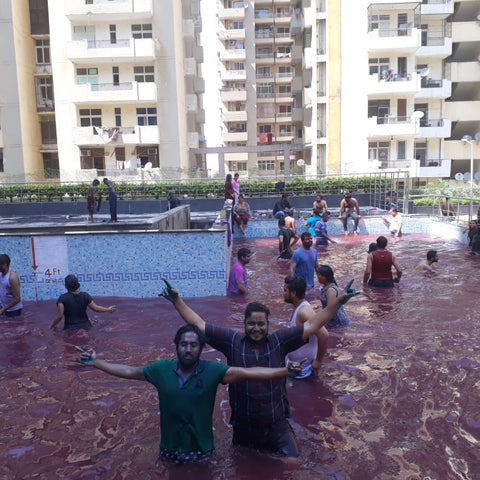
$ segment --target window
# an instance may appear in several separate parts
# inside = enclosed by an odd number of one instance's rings
[[[121,108],[117,107],[115,107],[114,110],[115,121],[115,125],[116,127],[120,127],[121,125]]]
[[[291,55],[291,51],[290,47],[279,47],[278,46],[276,58],[289,58]]]
[[[257,78],[262,78],[271,77],[270,68],[270,67],[265,66],[263,67],[258,67],[257,70]]]
[[[416,160],[420,160],[420,166],[424,166],[426,161],[427,155],[427,143],[425,142],[416,142],[414,145],[414,157]]]
[[[397,159],[400,160],[405,160],[406,158],[406,141],[398,141],[397,144]]]
[[[83,127],[93,126],[100,127],[102,126],[102,113],[101,109],[80,109],[79,112],[80,122],[80,126]],[[96,135],[96,130],[95,133]]]
[[[49,40],[36,40],[36,60],[37,64],[43,65],[45,64],[49,64],[51,63],[50,56],[50,45]]]
[[[381,99],[379,100],[373,100],[368,102],[368,119],[375,116],[379,119],[382,119],[390,114],[390,100],[386,99]]]
[[[75,82],[79,85],[87,84],[87,83],[91,84],[91,90],[94,91],[98,90],[98,68],[77,68],[76,72],[77,78],[76,77],[77,82]]]
[[[110,42],[111,44],[115,44],[117,43],[116,30],[116,25],[111,25],[109,26],[110,38]]]
[[[280,85],[279,88],[279,95],[283,97],[291,96],[291,86],[289,85]]]
[[[257,85],[257,96],[261,98],[263,97],[266,98],[273,97],[274,93],[274,83],[261,83]]]
[[[278,72],[279,70],[279,76],[282,77],[288,77],[292,76],[292,71],[290,66],[280,66]]]
[[[81,150],[81,154],[80,158],[81,164],[81,169],[90,169],[105,170],[105,161],[104,150],[100,148],[96,149],[86,150]]]
[[[41,120],[41,129],[42,145],[48,145],[57,144],[56,125],[55,120]]]
[[[271,171],[275,170],[275,160],[265,160],[261,161],[258,161],[257,165],[259,170],[266,170]]]
[[[290,33],[290,31],[289,27],[281,27],[277,28],[277,36],[280,37],[289,37]]]
[[[273,52],[271,48],[272,47],[259,47],[261,48],[257,48],[256,57],[259,58],[269,58],[273,57]]]
[[[382,76],[382,77],[386,76],[388,69],[389,71],[390,60],[387,56],[382,58],[370,58],[369,61],[369,73],[370,75],[374,74],[378,74]]]
[[[280,105],[279,108],[279,116],[283,116],[283,117],[292,115],[291,114],[292,109],[291,105]]]
[[[142,39],[151,38],[153,37],[152,32],[152,24],[133,24],[131,28],[133,38],[138,39]]]
[[[54,97],[53,92],[53,83],[52,77],[48,76],[48,77],[36,77],[37,98],[39,106],[47,107],[49,106],[53,106],[53,101]],[[52,105],[49,105],[49,101],[50,101]]]
[[[245,70],[245,64],[240,62],[234,62],[234,66],[233,70],[240,71]]]
[[[49,153],[42,153],[43,158],[43,162],[44,172],[45,178],[59,178],[60,176],[59,162],[58,157],[58,152],[53,152]]]
[[[137,82],[141,83],[150,82],[154,82],[154,66],[135,66],[134,69],[134,80]]]
[[[118,66],[114,66],[113,68],[112,66],[112,75],[113,85],[118,86],[119,84],[119,68]]]
[[[244,29],[244,23],[242,22],[232,22],[232,29]]]
[[[247,171],[247,162],[237,162],[237,168],[232,170],[244,171]]]
[[[271,133],[272,130],[271,125],[259,125],[258,128],[258,133]]]
[[[368,156],[369,160],[376,160],[380,162],[380,168],[386,168],[388,165],[389,156],[390,144],[389,142],[369,142],[369,147]]]
[[[279,130],[279,136],[288,136],[292,135],[292,125],[280,125]]]
[[[137,120],[137,124],[140,126],[148,126],[157,125],[157,109],[153,107],[148,108],[136,108]]]
[[[255,18],[267,18],[271,17],[270,11],[267,9],[257,9],[255,12]]]

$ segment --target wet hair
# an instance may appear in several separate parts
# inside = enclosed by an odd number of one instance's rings
[[[345,198],[349,198],[352,197],[352,193],[350,192],[346,192],[344,195]]]
[[[305,299],[306,288],[306,284],[305,280],[301,277],[295,276],[287,276],[284,280],[288,290],[296,294],[297,298],[301,299]]]
[[[427,253],[427,260],[431,260],[435,258],[437,255],[437,251],[435,250],[429,250]]]
[[[370,253],[376,250],[377,250],[377,243],[375,242],[371,242],[369,245],[368,253]]]
[[[314,216],[318,216],[320,215],[320,211],[317,209],[313,209],[313,214]]]
[[[243,257],[247,256],[251,254],[251,250],[247,248],[240,248],[237,253],[237,257],[239,261],[242,257]]]
[[[178,329],[175,335],[174,341],[177,351],[178,349],[181,338],[185,333],[192,332],[196,334],[200,345],[200,354],[203,349],[206,342],[205,336],[197,326],[188,324],[190,325],[185,325]]]
[[[101,183],[99,181],[98,179],[94,179],[92,183],[92,185],[97,186]]]
[[[324,277],[329,283],[333,283],[337,285],[334,275],[333,269],[328,265],[320,265],[316,270],[317,274],[318,274]]]
[[[65,277],[64,282],[65,288],[69,291],[76,291],[80,286],[78,279],[75,275],[71,274],[70,274]]]
[[[0,254],[0,265],[6,265],[8,268],[10,265],[11,260],[10,257],[6,254]]]
[[[300,237],[302,239],[300,240],[305,240],[306,238],[310,238],[313,236],[309,233],[311,232],[306,231],[302,233]]]
[[[382,249],[386,247],[388,243],[388,242],[387,238],[383,236],[379,236],[376,241],[377,247],[378,248]]]
[[[397,212],[398,214],[398,212],[397,208],[393,207],[390,209],[390,212]]]
[[[246,321],[252,314],[256,312],[260,312],[265,313],[267,321],[270,313],[270,310],[263,304],[259,302],[252,302],[247,305],[247,306],[244,313],[244,320]]]

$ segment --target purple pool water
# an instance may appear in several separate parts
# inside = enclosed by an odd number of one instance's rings
[[[162,299],[94,298],[100,305],[118,304],[117,314],[91,314],[95,326],[90,332],[52,332],[48,329],[56,311],[55,302],[27,302],[23,320],[2,320],[0,346],[0,429],[1,435],[0,478],[91,479],[302,479],[472,479],[479,478],[480,406],[478,401],[480,353],[478,302],[480,261],[466,256],[463,244],[423,235],[408,235],[388,247],[395,252],[405,272],[401,282],[391,292],[363,288],[361,282],[371,236],[344,239],[320,253],[321,261],[334,267],[337,281],[343,287],[350,278],[355,278],[354,286],[365,292],[345,306],[352,326],[331,331],[329,350],[319,379],[312,381],[288,381],[293,424],[302,450],[300,461],[291,463],[231,446],[231,430],[227,423],[229,412],[226,387],[219,387],[214,418],[217,458],[210,466],[154,467],[159,438],[159,419],[156,391],[147,383],[118,379],[76,363],[75,345],[95,348],[102,358],[132,365],[143,365],[160,358],[174,357],[173,334],[183,323],[169,303]],[[248,301],[259,300],[271,307],[271,329],[276,329],[287,322],[292,309],[282,301],[283,278],[288,272],[288,263],[277,260],[275,239],[240,240],[234,247],[249,246],[256,252],[248,268],[250,292],[247,299],[219,298],[191,299],[187,302],[208,321],[242,330],[243,310]],[[430,248],[438,250],[440,259],[434,276],[427,276],[414,268]],[[204,358],[223,360],[222,355],[207,348]],[[317,305],[318,285],[308,297]]]

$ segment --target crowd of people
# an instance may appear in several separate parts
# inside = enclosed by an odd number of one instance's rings
[[[306,220],[307,230],[299,236],[296,231],[294,211],[285,193],[277,203],[274,215],[278,220],[278,258],[289,260],[289,274],[284,278],[283,301],[293,307],[287,327],[269,333],[269,308],[256,300],[248,303],[244,312],[243,332],[208,323],[183,300],[179,292],[167,282],[160,296],[169,301],[186,324],[177,331],[174,340],[177,359],[159,360],[144,366],[133,366],[114,363],[100,359],[94,349],[85,350],[80,346],[80,363],[117,377],[150,382],[158,392],[161,437],[158,460],[171,463],[199,463],[211,461],[215,451],[213,435],[212,418],[218,384],[229,384],[230,418],[233,434],[232,443],[283,457],[298,457],[299,449],[295,434],[289,422],[290,412],[285,380],[288,375],[296,379],[310,378],[318,373],[327,350],[330,328],[347,327],[350,322],[343,308],[345,303],[359,293],[352,288],[352,281],[343,289],[336,283],[333,267],[319,263],[317,247],[337,242],[327,234],[327,223],[330,216],[327,204],[320,194],[313,203],[312,216]],[[64,283],[66,290],[57,300],[57,313],[50,326],[54,331],[63,319],[65,330],[88,329],[92,327],[86,309],[101,313],[116,313],[116,305],[105,307],[96,304],[91,295],[80,290],[80,284],[76,275],[66,275]],[[396,256],[387,249],[388,239],[382,235],[369,245],[363,282],[375,288],[392,288],[402,278],[402,270]],[[9,317],[21,316],[22,308],[19,277],[10,267],[10,257],[0,253],[0,314]],[[237,258],[230,271],[227,290],[230,295],[249,295],[247,266],[254,252],[243,247],[236,252]],[[237,173],[233,179],[227,175],[224,198],[232,202],[233,219],[244,234],[250,215],[250,208],[242,196]],[[353,219],[353,235],[357,234],[360,213],[358,201],[348,192],[341,201],[339,217],[348,236],[347,218]],[[402,215],[391,205],[389,217],[382,217],[392,237],[400,237],[402,232]],[[469,223],[468,237],[471,254],[480,256],[480,227],[476,219]],[[200,357],[206,343],[224,355],[226,363],[205,361]],[[416,268],[433,273],[438,258],[438,251],[430,250]],[[320,296],[321,307],[315,310],[305,298],[307,290],[314,287],[315,278],[321,287]],[[100,182],[94,180],[89,188],[88,207],[93,221],[93,209],[96,203],[95,189]],[[115,193],[114,183],[104,178],[109,194]],[[111,217],[116,219],[116,208],[111,206]],[[173,195],[170,199],[175,208]],[[295,248],[300,239],[301,245]]]

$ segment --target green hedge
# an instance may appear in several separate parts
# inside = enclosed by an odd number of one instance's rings
[[[224,192],[224,181],[216,180],[187,180],[185,181],[171,181],[136,183],[117,182],[116,187],[120,199],[128,200],[143,199],[156,199],[165,198],[170,191],[177,195],[193,198],[223,198]],[[372,176],[347,178],[343,177],[327,177],[317,180],[309,180],[299,177],[285,181],[284,191],[293,195],[337,194],[347,191],[358,193],[367,193],[376,190],[388,191],[393,187],[390,179],[377,179],[373,183]],[[32,184],[0,186],[0,202],[37,202],[60,201],[76,201],[85,198],[89,187],[89,183],[81,183],[77,184]],[[242,193],[247,197],[272,196],[278,196],[279,192],[275,187],[277,182],[272,180],[242,180],[241,185]],[[106,193],[105,187],[101,183],[97,188],[97,192]]]

